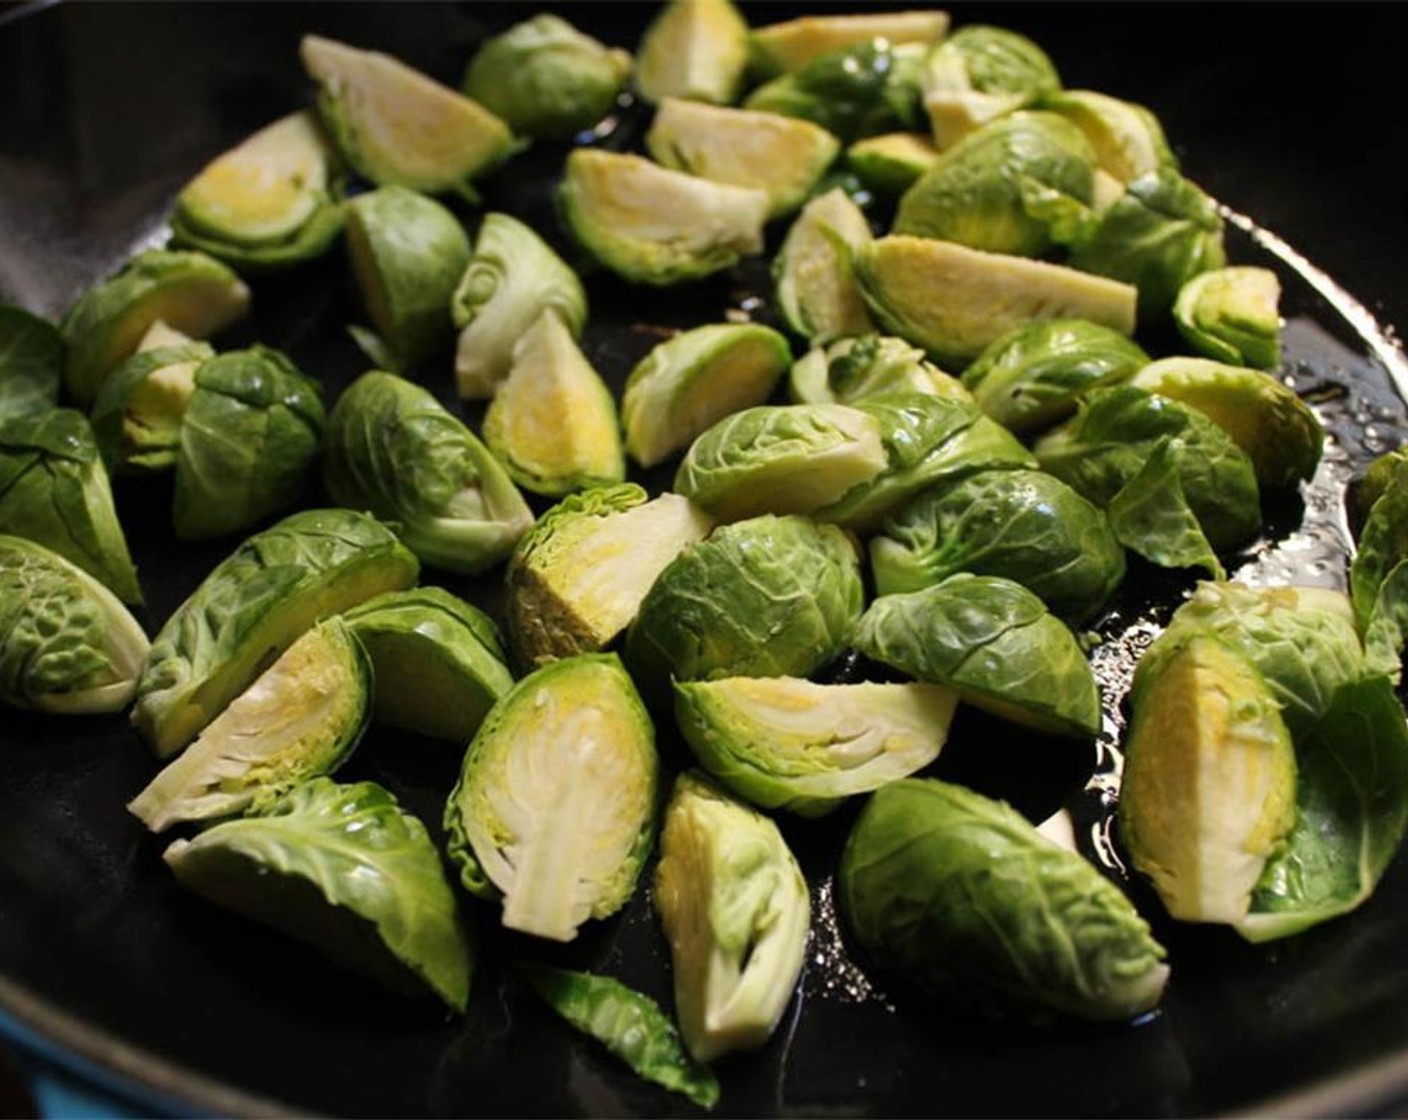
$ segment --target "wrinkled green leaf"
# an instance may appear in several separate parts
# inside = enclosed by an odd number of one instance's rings
[[[1110,527],[1121,544],[1159,566],[1171,568],[1202,567],[1215,579],[1225,579],[1225,573],[1185,496],[1178,467],[1184,444],[1176,436],[1159,443],[1139,471],[1110,501],[1108,509]]]
[[[61,373],[65,355],[63,339],[57,328],[46,320],[17,306],[0,305],[0,418],[43,412],[57,405]]]

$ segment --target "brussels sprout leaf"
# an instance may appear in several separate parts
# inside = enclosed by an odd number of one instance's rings
[[[1225,572],[1186,499],[1177,467],[1177,455],[1182,445],[1176,438],[1160,443],[1136,476],[1113,497],[1107,510],[1111,527],[1120,543],[1158,565],[1172,568],[1203,567],[1216,579],[1225,579]]]
[[[47,321],[16,306],[0,305],[0,418],[41,412],[53,407],[57,402],[61,372],[64,359],[64,343],[59,331]]]

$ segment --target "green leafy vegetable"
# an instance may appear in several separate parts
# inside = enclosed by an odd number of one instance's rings
[[[0,421],[9,417],[43,412],[57,405],[61,375],[65,357],[64,341],[57,328],[46,320],[19,307],[0,304]]]

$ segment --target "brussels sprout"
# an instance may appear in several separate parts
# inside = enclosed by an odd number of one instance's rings
[[[624,658],[637,682],[651,701],[668,698],[668,678],[695,680],[735,676],[805,676],[827,664],[841,652],[864,603],[856,546],[842,530],[798,516],[767,515],[719,527],[704,541],[687,546],[661,573],[645,597],[627,635]]]
[[[89,289],[69,310],[59,326],[68,351],[63,385],[76,404],[84,408],[91,406],[104,379],[117,364],[132,354],[151,326],[159,320],[188,336],[201,339],[218,332],[249,311],[250,291],[231,269],[203,253],[150,250],[131,259],[117,274]]]
[[[46,412],[0,420],[0,534],[24,537],[50,549],[96,578],[127,604],[141,604],[142,593],[113,501],[109,480],[87,418],[72,409],[57,409]]]
[[[708,429],[690,447],[675,476],[674,489],[721,520],[736,520],[764,513],[805,514],[837,501],[854,487],[876,477],[888,464],[879,421],[865,412],[842,405],[821,405],[760,406],[729,415]]]
[[[748,58],[748,25],[730,0],[669,0],[645,32],[637,50],[636,89],[647,102],[657,104],[669,96],[720,104],[732,104],[740,93]]]
[[[421,387],[389,373],[372,371],[362,375],[344,391],[329,416],[323,466],[326,489],[340,505],[365,510],[394,524],[398,536],[424,562],[464,574],[475,574],[503,560],[533,521],[533,514],[499,462],[463,423]]]
[[[1081,131],[1057,115],[1034,111],[1014,113],[969,134],[941,154],[935,164],[902,196],[891,232],[940,239],[987,251],[1022,256],[1038,256],[1054,244],[1069,241],[1079,230],[1094,199],[1093,155]]]
[[[855,284],[851,256],[872,238],[865,216],[841,188],[834,188],[808,202],[789,230],[773,264],[777,303],[788,328],[817,344],[874,330],[868,309]]]
[[[1279,849],[1295,822],[1296,758],[1276,700],[1253,664],[1211,635],[1199,633],[1173,638],[1171,651],[1158,657],[1156,672],[1147,671],[1132,706],[1119,808],[1120,832],[1137,868],[1149,876],[1171,916],[1182,920],[1236,924],[1246,916],[1252,895],[1269,857]]]
[[[1075,624],[1099,613],[1125,575],[1125,556],[1103,513],[1058,479],[1041,471],[991,470],[928,489],[885,521],[883,534],[870,541],[870,554],[877,592],[882,595],[920,590],[961,571],[1004,577],[1021,584],[1039,596],[1053,613]]]
[[[953,784],[908,778],[879,790],[868,802],[845,844],[837,881],[837,906],[858,947],[876,967],[912,980],[925,994],[993,1017],[1048,1018],[1052,1012],[1095,1021],[1126,1021],[1154,1008],[1170,975],[1164,952],[1126,897],[1081,856],[1053,844],[1010,807]]]
[[[173,470],[180,452],[182,421],[195,388],[195,373],[202,363],[214,357],[216,351],[206,343],[192,341],[179,335],[167,344],[164,324],[156,323],[132,356],[119,364],[99,387],[90,415],[94,436],[107,467],[114,472],[140,473]]]
[[[173,514],[176,536],[185,540],[213,538],[244,530],[295,502],[317,455],[325,417],[319,384],[299,372],[283,353],[259,345],[251,349],[226,353],[202,363],[194,374],[194,388],[180,422]]]
[[[995,119],[1035,103],[1060,88],[1059,74],[1045,52],[1028,38],[1004,28],[972,24],[959,30],[934,49],[926,60],[922,78],[924,104],[938,146],[943,150],[954,145],[966,134]]]
[[[471,59],[462,84],[464,94],[499,116],[516,134],[559,141],[592,126],[611,110],[631,71],[632,59],[624,50],[611,49],[554,14],[541,13],[486,41]]]
[[[420,571],[415,557],[401,545],[391,530],[365,515],[346,510],[307,510],[296,513],[245,541],[216,567],[168,619],[155,639],[140,683],[133,722],[159,757],[168,757],[184,746],[250,684],[259,671],[315,623],[382,592],[413,586]]]
[[[734,266],[743,257],[761,253],[770,199],[763,190],[720,184],[661,167],[641,157],[579,147],[569,155],[558,199],[567,225],[582,247],[609,269],[629,281],[665,286],[698,279]]]
[[[944,744],[958,699],[955,689],[924,683],[827,685],[794,678],[736,677],[704,682],[680,682],[675,684],[675,715],[681,731],[701,765],[736,795],[766,809],[784,808],[809,817],[826,813],[846,796],[865,793],[918,771],[936,758]]]
[[[162,832],[173,824],[233,816],[308,779],[333,772],[351,754],[366,728],[371,705],[372,667],[360,643],[339,618],[323,622],[299,638],[239,696],[207,725],[193,743],[164,769],[127,806],[152,832]]]
[[[787,340],[769,328],[751,323],[707,325],[682,332],[655,346],[631,371],[623,391],[622,408],[626,451],[644,467],[653,467],[686,446],[722,417],[766,400],[792,360]]]
[[[1136,291],[1132,286],[1042,261],[985,252],[934,239],[890,235],[857,250],[854,260],[857,286],[882,329],[925,349],[936,361],[961,365],[978,356],[984,348],[1016,327],[1038,319],[1085,318],[1127,335],[1134,331]]]
[[[247,818],[217,824],[189,840],[176,840],[162,855],[182,885],[207,899],[310,943],[339,963],[407,994],[433,993],[456,1011],[465,1010],[473,968],[473,944],[431,838],[420,821],[400,808],[392,794],[370,781],[345,786],[319,777],[256,809]]]
[[[731,1051],[760,1048],[771,1036],[791,998],[803,967],[810,920],[810,905],[806,882],[779,829],[769,818],[724,795],[700,777],[685,773],[678,779],[665,814],[659,863],[656,870],[654,901],[671,947],[676,1013],[687,1048],[695,1059],[704,1063]]]
[[[111,592],[77,566],[43,546],[16,536],[0,536],[0,704],[58,714],[108,713],[123,710],[131,700],[151,644],[139,624]]]
[[[852,144],[845,152],[845,163],[868,189],[885,198],[898,198],[940,159],[940,153],[929,137],[918,133],[896,132],[867,138]]]
[[[628,901],[653,840],[658,772],[653,726],[616,655],[587,654],[554,662],[525,677],[490,710],[466,753],[460,778],[445,807],[449,853],[466,888],[478,896],[503,899],[502,921],[506,927],[557,941],[572,941],[585,920],[610,916]]]
[[[334,156],[311,111],[300,111],[272,123],[208,164],[178,195],[172,219],[173,244],[199,249],[238,268],[253,272],[286,268],[323,254],[342,230],[344,218]]]
[[[1069,262],[1072,267],[1138,286],[1138,312],[1142,323],[1151,323],[1168,317],[1180,288],[1197,274],[1224,267],[1223,224],[1216,202],[1170,167],[1161,167],[1130,182],[1123,196],[1102,213],[1100,220],[1073,248]]]
[[[570,329],[552,311],[545,311],[520,339],[510,373],[488,407],[483,424],[485,443],[500,458],[514,482],[535,493],[557,497],[587,487],[624,481],[626,469],[615,403],[610,391],[575,344]]]
[[[1357,538],[1368,519],[1374,505],[1391,488],[1408,488],[1408,448],[1401,447],[1376,457],[1368,466],[1362,476],[1351,480],[1346,493],[1349,514]]]
[[[1350,567],[1350,586],[1355,617],[1373,668],[1398,680],[1401,674],[1401,656],[1408,631],[1408,504],[1408,474],[1399,458],[1384,456],[1371,467],[1367,479],[1370,492],[1379,491],[1360,532],[1357,553]]]
[[[687,545],[704,538],[713,524],[708,515],[687,499],[667,493],[648,501],[646,492],[634,483],[591,489],[550,509],[522,538],[509,563],[506,579],[507,630],[515,658],[520,665],[534,667],[555,659],[604,649],[635,617],[640,604],[659,574]]]
[[[556,313],[573,338],[579,338],[587,318],[587,298],[577,275],[532,229],[511,216],[498,212],[485,215],[479,230],[472,255],[454,293],[450,312],[460,332],[456,361],[457,387],[461,398],[490,398],[510,371],[517,342],[545,311]]]
[[[65,361],[64,338],[50,322],[17,306],[0,304],[0,422],[8,417],[43,412],[57,405],[60,380]]]
[[[770,77],[802,69],[821,55],[881,38],[893,45],[912,43],[931,44],[941,40],[948,29],[950,20],[946,12],[935,10],[915,10],[898,12],[869,12],[856,14],[804,16],[754,29],[750,37],[750,66],[761,77]]]
[[[366,312],[400,368],[409,368],[449,348],[453,335],[449,303],[471,257],[468,238],[455,216],[438,202],[401,186],[385,186],[357,197],[348,206],[347,247]]]
[[[769,113],[715,106],[668,97],[660,103],[644,142],[651,156],[661,165],[721,183],[764,190],[769,198],[768,218],[775,218],[796,211],[840,151],[839,141],[823,128],[809,122]]]
[[[852,404],[869,398],[898,393],[922,393],[971,403],[971,396],[958,381],[928,361],[922,351],[897,338],[871,334],[856,338],[841,339],[824,350],[816,347],[793,365],[789,380],[790,396],[799,403],[835,403]]]
[[[1400,561],[1389,572],[1380,584],[1363,635],[1366,667],[1369,671],[1387,676],[1395,684],[1401,683],[1403,654],[1408,642],[1408,561]]]
[[[962,381],[986,414],[1020,435],[1041,431],[1075,411],[1077,398],[1087,390],[1127,380],[1151,360],[1139,345],[1111,327],[1085,320],[1059,318],[1035,321],[1017,327],[991,342],[963,373]]]
[[[1044,732],[1079,738],[1097,736],[1101,727],[1100,696],[1091,667],[1071,631],[1045,607],[1040,598],[1013,581],[999,577],[958,573],[920,591],[879,596],[868,608],[852,636],[852,645],[867,657],[925,681],[955,687],[964,701],[1018,724]]]
[[[496,626],[490,618],[472,605],[435,586],[383,593],[347,611],[342,618],[367,652],[374,670],[373,717],[378,723],[462,744],[474,734],[491,705],[511,688],[513,683]]]
[[[1270,269],[1242,266],[1220,268],[1198,274],[1180,287],[1174,306],[1174,321],[1181,335],[1195,351],[1209,358],[1234,365],[1273,371],[1280,361],[1279,334],[1281,323],[1279,312],[1280,285],[1276,274]]]
[[[1267,489],[1286,488],[1313,477],[1322,454],[1325,432],[1315,413],[1287,386],[1260,370],[1226,365],[1205,359],[1177,358],[1163,359],[1145,366],[1129,383],[1197,410],[1223,429],[1252,462],[1259,485]]]
[[[1166,141],[1161,125],[1154,113],[1143,106],[1089,90],[1059,90],[1045,94],[1039,103],[1041,108],[1063,116],[1082,131],[1094,152],[1100,168],[1123,185],[1161,167],[1178,168],[1178,160]]]
[[[358,49],[317,35],[305,35],[299,51],[305,70],[318,86],[317,103],[320,116],[346,162],[362,176],[380,186],[394,185],[433,194],[451,191],[472,195],[470,181],[494,169],[514,151],[512,136],[506,124],[489,110],[386,54]]]

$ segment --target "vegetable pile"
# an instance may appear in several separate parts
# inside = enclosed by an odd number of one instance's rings
[[[376,50],[308,35],[299,51],[316,103],[272,123],[200,170],[175,200],[169,247],[143,252],[82,295],[57,327],[20,308],[0,308],[0,703],[59,716],[125,713],[159,762],[127,807],[154,834],[177,830],[163,857],[183,887],[298,938],[387,987],[464,1012],[481,967],[502,967],[647,1078],[712,1108],[731,1052],[764,1046],[796,996],[816,901],[790,844],[809,819],[834,814],[849,826],[826,871],[849,950],[877,983],[939,1005],[1049,1028],[1072,1020],[1129,1023],[1155,1010],[1178,966],[1150,932],[1172,920],[1227,925],[1251,943],[1287,937],[1367,903],[1408,826],[1408,723],[1397,691],[1408,632],[1408,452],[1384,454],[1353,490],[1359,544],[1343,592],[1229,582],[1226,564],[1263,531],[1262,500],[1314,479],[1325,443],[1318,415],[1279,378],[1280,284],[1270,269],[1228,263],[1218,205],[1184,176],[1153,112],[1104,93],[1064,88],[1054,61],[1021,34],[925,11],[807,16],[752,29],[730,0],[666,0],[632,55],[543,13],[481,44],[457,91]],[[1117,839],[1144,892],[999,800],[935,775],[934,765],[964,711],[977,708],[1010,745],[1095,744],[1125,697],[1101,694],[1090,653],[1117,589],[1157,568],[1189,592],[1138,664],[1129,697]],[[345,253],[366,320],[349,328],[371,365],[335,394],[274,347],[216,348],[273,273],[293,273],[328,253]],[[631,368],[597,369],[589,355],[595,288],[700,286],[770,253],[773,289],[765,305],[657,337]],[[169,475],[174,537],[229,545],[190,597],[149,637],[135,616],[144,598],[109,480]],[[607,976],[561,969],[543,942],[569,943],[647,890],[670,949],[672,1008]],[[378,783],[335,778],[372,723],[465,750],[440,820],[422,821]],[[556,229],[480,209],[476,183],[508,178],[527,147],[559,157]],[[481,943],[474,929],[496,924],[524,936]]]

